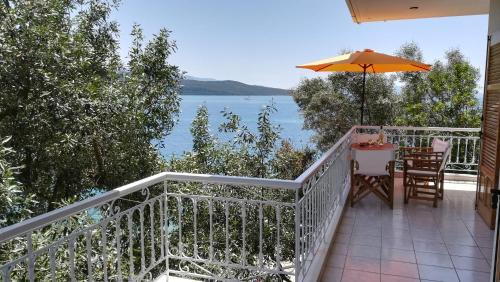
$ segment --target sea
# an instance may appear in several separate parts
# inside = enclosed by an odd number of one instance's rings
[[[192,136],[190,132],[191,124],[196,114],[196,110],[202,105],[206,105],[209,113],[209,119],[211,134],[223,141],[233,137],[230,135],[219,133],[218,128],[220,124],[226,121],[221,112],[225,109],[241,116],[241,123],[245,125],[253,132],[257,132],[257,124],[258,114],[264,106],[273,104],[277,111],[271,115],[271,120],[274,125],[280,125],[280,138],[290,140],[296,148],[315,147],[311,141],[312,131],[303,129],[303,118],[298,107],[290,96],[249,96],[183,95],[181,100],[179,120],[171,133],[164,138],[166,146],[160,150],[163,157],[168,159],[175,155],[179,156],[192,149]]]

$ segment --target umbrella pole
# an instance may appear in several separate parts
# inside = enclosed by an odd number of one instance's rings
[[[361,100],[361,105],[360,109],[361,113],[361,120],[360,125],[363,125],[364,113],[364,108],[365,96],[365,92],[366,74],[366,65],[364,65],[363,68],[364,69],[363,74],[363,84]]]

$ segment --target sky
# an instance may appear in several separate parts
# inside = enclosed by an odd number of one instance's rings
[[[114,11],[112,17],[120,24],[120,35],[121,55],[126,60],[131,40],[130,33],[132,25],[137,22],[144,30],[145,38],[149,39],[163,27],[172,31],[171,37],[176,41],[178,49],[169,62],[177,65],[190,76],[227,80],[235,80],[250,84],[290,89],[298,85],[301,79],[321,76],[311,71],[295,68],[296,65],[334,56],[344,49],[357,50],[369,48],[379,52],[393,54],[403,43],[413,41],[423,49],[425,62],[430,63],[443,58],[446,51],[452,48],[459,48],[475,67],[479,67],[482,75],[484,71],[487,31],[487,16],[473,16],[397,21],[355,24],[352,20],[345,0],[148,0],[123,0],[118,10]]]

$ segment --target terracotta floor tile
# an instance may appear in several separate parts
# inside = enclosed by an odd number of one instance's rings
[[[364,272],[363,271],[351,270],[345,269],[342,276],[342,282],[379,282],[380,280],[380,274],[378,273]]]
[[[460,269],[468,270],[485,272],[489,272],[490,270],[490,266],[486,260],[484,259],[472,258],[466,257],[452,256],[451,258],[453,262],[455,268]]]
[[[344,268],[346,259],[346,255],[330,254],[329,258],[327,259],[326,266],[329,267],[335,267]]]
[[[457,273],[461,282],[488,282],[490,278],[490,273],[480,272],[467,270],[463,270],[457,269]]]
[[[418,265],[419,274],[421,279],[448,282],[458,282],[459,280],[457,275],[454,269],[446,268],[444,268],[436,266]]]
[[[402,262],[382,260],[381,263],[381,272],[382,274],[386,274],[414,278],[419,278],[418,269],[416,264]]]
[[[380,273],[380,259],[364,257],[349,256],[346,260],[345,265],[345,269],[350,269],[364,271],[369,272]]]
[[[350,245],[349,247],[348,256],[356,256],[372,258],[380,259],[381,255],[381,249],[378,247],[367,246],[361,245]]]
[[[416,252],[426,252],[442,254],[448,254],[448,251],[445,244],[441,243],[437,243],[422,241],[413,241],[413,245],[415,249]]]
[[[466,257],[483,258],[483,255],[479,247],[475,246],[467,246],[452,244],[446,244],[450,255],[462,256]]]
[[[381,282],[417,282],[421,281],[419,279],[397,276],[382,274],[381,277]]]
[[[323,271],[323,275],[321,280],[319,281],[324,282],[340,282],[342,278],[343,270],[343,268],[330,267],[326,267]]]
[[[390,249],[392,248],[384,249],[383,247],[381,257],[384,260],[399,261],[403,262],[416,263],[415,251],[402,250],[398,249]]]
[[[428,253],[424,252],[415,252],[416,257],[418,265],[419,264],[426,265],[430,265],[444,267],[453,268],[453,264],[451,259],[449,255],[447,254]]]

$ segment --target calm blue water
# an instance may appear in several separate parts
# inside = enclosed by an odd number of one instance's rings
[[[225,120],[220,112],[226,108],[236,114],[240,115],[242,124],[246,125],[254,132],[256,132],[257,120],[258,114],[263,106],[267,105],[273,102],[278,111],[274,113],[271,117],[273,124],[281,125],[281,138],[291,140],[295,147],[301,148],[307,146],[312,146],[310,139],[312,132],[308,131],[302,129],[303,120],[292,97],[286,96],[246,96],[242,97],[234,96],[208,96],[189,95],[182,96],[180,120],[171,134],[165,138],[166,144],[166,148],[161,150],[162,155],[167,158],[174,154],[179,155],[186,151],[190,151],[192,147],[192,137],[189,130],[197,109],[201,105],[205,104],[208,109],[211,129],[211,133],[224,139],[230,138],[228,136],[224,136],[218,132],[218,127]]]

